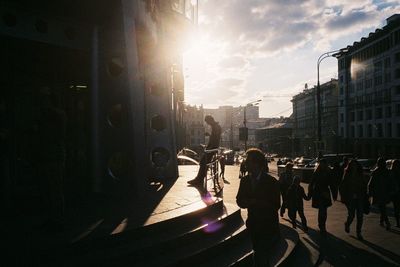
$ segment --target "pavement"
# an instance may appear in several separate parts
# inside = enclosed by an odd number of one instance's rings
[[[196,176],[198,166],[187,165],[179,167],[180,177],[172,184],[150,184],[151,196],[144,202],[133,204],[126,199],[116,201],[106,205],[104,199],[94,199],[95,204],[90,203],[81,211],[76,211],[70,214],[70,225],[63,234],[46,234],[39,230],[38,225],[40,218],[25,216],[10,218],[2,221],[2,238],[8,246],[4,254],[16,255],[14,250],[28,253],[37,246],[52,247],[68,244],[86,238],[95,237],[119,233],[131,228],[135,228],[167,219],[175,210],[176,214],[189,208],[197,208],[206,206],[214,200],[209,197],[204,198],[204,192],[199,192],[196,188],[188,186],[186,182]],[[310,229],[308,233],[304,233],[300,228],[296,229],[300,236],[300,243],[286,265],[293,266],[400,266],[400,229],[395,227],[388,231],[379,225],[379,214],[375,208],[365,218],[363,230],[364,241],[358,240],[355,236],[355,221],[352,226],[350,235],[344,232],[344,224],[347,214],[345,207],[342,203],[336,201],[328,211],[328,219],[327,223],[328,237],[324,239],[320,237],[317,225],[317,210],[312,208],[310,201],[305,201],[305,213]],[[223,196],[225,203],[236,204],[236,196],[240,181],[238,166],[226,166]],[[272,162],[270,166],[270,173],[276,177],[276,165]],[[394,226],[393,208],[389,207],[390,220]],[[283,224],[291,226],[286,216],[279,221]],[[243,209],[241,213],[244,221],[248,215]],[[303,187],[307,190],[307,185],[302,184]],[[15,257],[17,264],[19,259]]]
[[[389,205],[388,207],[392,229],[389,231],[379,225],[379,213],[376,208],[372,207],[372,212],[364,217],[363,233],[364,241],[361,241],[356,238],[355,225],[355,219],[351,227],[351,231],[348,235],[344,230],[344,223],[347,217],[347,211],[344,205],[340,201],[334,202],[332,206],[328,210],[327,230],[328,234],[327,238],[321,238],[317,224],[317,210],[311,207],[311,201],[304,201],[305,215],[308,221],[309,232],[305,233],[299,227],[296,229],[300,236],[300,242],[296,250],[289,260],[286,266],[400,266],[400,228],[395,227],[395,221],[393,215],[393,207]],[[239,168],[236,166],[227,166],[225,171],[228,182],[224,188],[224,201],[234,203],[240,180],[238,178]],[[269,164],[270,170],[270,174],[277,177],[276,164],[273,162]],[[280,218],[280,223],[291,226],[288,220],[287,214],[282,218]],[[308,192],[308,184],[302,184],[303,188]],[[246,212],[242,211],[242,217],[245,217]]]

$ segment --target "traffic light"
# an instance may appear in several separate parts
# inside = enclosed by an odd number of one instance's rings
[[[243,127],[239,128],[239,140],[242,141],[247,141],[248,139],[248,128],[246,127]]]

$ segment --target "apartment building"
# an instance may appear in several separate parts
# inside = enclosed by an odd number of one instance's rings
[[[345,51],[337,55],[338,61],[339,92],[338,103],[339,117],[338,115],[339,134],[346,148],[360,157],[373,157],[384,156],[390,158],[400,156],[400,14],[395,14],[387,19],[387,24],[381,29],[377,29],[366,37],[348,46]]]

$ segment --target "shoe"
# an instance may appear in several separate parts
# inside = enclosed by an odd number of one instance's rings
[[[350,232],[350,227],[347,223],[343,224],[345,225],[345,232],[348,233]]]
[[[362,237],[361,233],[357,233],[357,238],[360,240],[364,240],[363,235]]]
[[[195,178],[193,179],[188,181],[187,183],[190,185],[200,185],[201,184],[201,180],[197,178]]]

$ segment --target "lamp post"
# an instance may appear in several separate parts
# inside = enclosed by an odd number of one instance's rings
[[[318,155],[320,151],[321,135],[321,96],[320,81],[320,77],[319,68],[320,64],[325,58],[332,57],[336,57],[336,58],[342,54],[343,53],[345,53],[349,50],[346,48],[342,49],[339,49],[327,52],[324,53],[320,55],[317,61],[317,113],[317,147]]]
[[[247,106],[258,105],[262,100],[261,99],[247,103],[244,107],[244,118],[243,125],[244,123],[244,128],[247,129],[247,124],[246,126],[247,121],[246,112],[246,108]],[[245,131],[247,131],[247,135],[245,139],[245,151],[247,151],[247,144],[248,134],[248,130]]]

